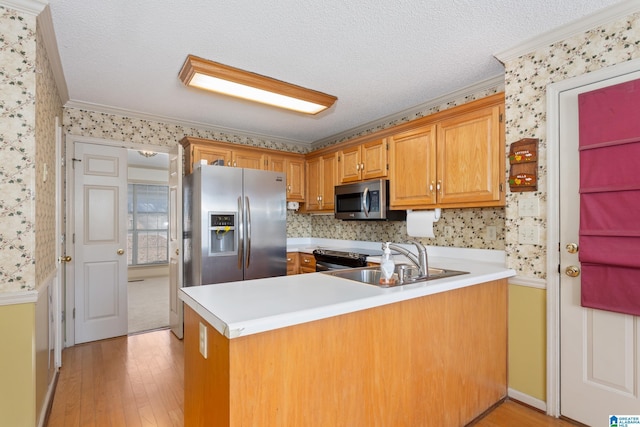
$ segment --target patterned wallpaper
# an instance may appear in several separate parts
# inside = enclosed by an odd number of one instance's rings
[[[524,137],[539,138],[539,191],[535,193],[507,193],[505,248],[507,252],[509,266],[517,271],[520,276],[546,279],[546,213],[547,187],[546,104],[546,87],[550,84],[640,57],[640,13],[636,13],[623,19],[604,25],[530,53],[505,64],[506,126],[506,139],[507,145]],[[527,245],[519,244],[517,231],[520,224],[540,226],[540,245]],[[540,199],[540,215],[536,217],[518,217],[518,203],[521,198],[535,196]]]
[[[75,108],[65,108],[63,121],[66,133],[78,136],[86,136],[130,143],[129,149],[135,144],[143,144],[167,147],[172,147],[184,137],[189,136],[210,139],[243,145],[300,153],[306,153],[304,147],[253,137],[226,134],[221,132],[153,121],[127,117]]]
[[[55,269],[56,265],[55,253],[56,249],[56,217],[56,173],[55,166],[56,116],[62,121],[62,103],[56,87],[53,74],[40,31],[37,31],[36,38],[37,43],[36,58],[36,154],[35,159],[36,171],[35,175],[36,179],[35,188],[36,192],[35,231],[36,281],[36,285],[40,286]]]
[[[0,6],[0,184],[0,292],[27,290],[35,290],[35,175],[36,147],[35,118],[36,79],[35,75],[36,51],[36,17]]]

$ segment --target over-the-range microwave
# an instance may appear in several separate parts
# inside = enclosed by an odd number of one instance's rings
[[[385,179],[372,180],[335,186],[335,218],[346,220],[402,220],[406,219],[406,211],[402,210],[389,210],[389,181]]]

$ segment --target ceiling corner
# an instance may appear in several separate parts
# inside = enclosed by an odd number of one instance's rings
[[[36,16],[40,14],[45,7],[49,4],[49,0],[0,0],[0,5],[3,6]]]
[[[611,21],[619,19],[636,12],[640,12],[640,0],[627,0],[596,12],[559,28],[541,34],[509,49],[494,54],[494,57],[504,64],[510,61],[532,52],[538,49],[587,31]]]

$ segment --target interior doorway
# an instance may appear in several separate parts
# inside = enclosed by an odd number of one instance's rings
[[[167,153],[130,149],[127,154],[128,174],[127,238],[128,274],[127,294],[128,302],[128,334],[134,334],[169,327],[169,279],[168,250],[169,202],[168,177],[169,157]]]

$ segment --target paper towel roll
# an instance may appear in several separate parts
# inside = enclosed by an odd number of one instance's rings
[[[433,228],[433,223],[439,219],[440,213],[440,209],[435,210],[413,211],[407,211],[407,234],[412,237],[425,237],[432,238],[434,237]]]

